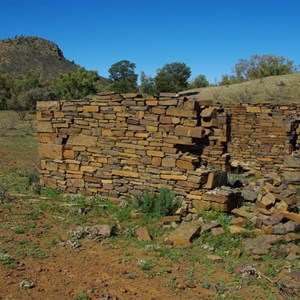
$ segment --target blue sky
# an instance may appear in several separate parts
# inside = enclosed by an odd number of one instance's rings
[[[220,80],[222,74],[229,73],[239,58],[248,58],[253,54],[267,54],[282,55],[293,60],[297,66],[300,62],[300,0],[111,0],[0,0],[0,39],[10,38],[18,35],[42,37],[58,44],[67,59],[72,60],[89,70],[97,70],[101,76],[108,76],[108,70],[111,65],[119,60],[126,59],[136,64],[136,73],[143,71],[148,75],[155,76],[156,70],[165,64],[177,61],[186,63],[192,70],[192,78],[203,73],[211,83]]]

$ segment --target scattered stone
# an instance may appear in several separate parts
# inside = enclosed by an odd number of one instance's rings
[[[299,224],[300,224],[300,214],[298,214],[286,211],[278,211],[277,213],[281,216],[293,221]]]
[[[259,192],[247,189],[244,189],[242,192],[242,196],[246,201],[255,202],[257,200],[259,193]]]
[[[191,288],[196,288],[197,285],[195,284],[196,283],[190,280],[187,281],[185,281],[185,283],[186,287]]]
[[[298,231],[299,227],[300,227],[299,224],[295,223],[297,222],[291,221],[289,221],[283,224],[283,225],[286,231],[286,232],[290,233],[288,232],[294,232]]]
[[[114,228],[114,226],[110,225],[96,225],[90,228],[90,234],[92,238],[97,238],[95,239],[102,238],[107,238],[112,236]]]
[[[240,217],[234,217],[233,219],[232,217],[231,224],[232,225],[238,226],[240,227],[244,227],[246,224],[246,220],[244,218]]]
[[[176,287],[181,290],[184,290],[186,287],[186,285],[182,283],[178,283]]]
[[[213,228],[212,227],[211,232],[213,236],[217,236],[223,234],[225,233],[223,232],[225,232],[223,228],[219,227],[215,228]]]
[[[191,222],[187,223],[185,222],[183,223],[182,223],[170,234],[169,239],[175,244],[182,244],[189,245],[192,239],[198,235],[201,227],[198,222]]]
[[[159,222],[163,224],[175,222],[180,222],[181,220],[181,216],[179,215],[176,215],[172,216],[165,216],[160,218]]]
[[[239,207],[241,208],[236,208],[231,211],[231,213],[235,215],[235,216],[242,217],[247,219],[251,219],[253,216],[253,214],[246,211],[245,207]]]
[[[211,222],[206,224],[202,225],[201,230],[201,232],[203,232],[211,230],[213,228],[217,227],[221,225],[219,221],[214,220],[214,221]]]
[[[256,201],[256,205],[260,208],[266,209],[270,209],[275,203],[276,199],[274,195],[271,193],[269,193],[267,194],[260,199],[261,200]]]
[[[136,234],[139,241],[148,241],[152,240],[149,234],[147,227],[143,226],[145,227],[140,227],[135,229],[135,234]]]
[[[244,240],[243,242],[245,250],[250,253],[254,253],[256,254],[260,253],[265,254],[265,251],[269,249],[272,245],[281,241],[285,239],[283,235],[277,235],[271,234],[269,235],[261,235],[254,238],[249,238]]]
[[[251,233],[251,231],[246,229],[239,226],[234,225],[230,225],[228,228],[231,234],[235,235],[236,234],[247,234]]]
[[[223,258],[217,255],[208,255],[207,258],[212,261],[216,263],[220,263],[224,262]]]
[[[279,224],[273,226],[273,234],[276,234],[283,235],[287,233],[285,226],[283,224],[279,223]]]

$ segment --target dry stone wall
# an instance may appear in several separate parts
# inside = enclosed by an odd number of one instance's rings
[[[39,101],[37,106],[41,186],[58,188],[68,193],[100,194],[112,198],[141,193],[144,189],[155,190],[165,186],[188,199],[188,205],[198,208],[211,208],[222,211],[229,211],[237,205],[238,194],[225,190],[215,194],[213,189],[226,183],[226,172],[232,163],[236,165],[249,166],[266,173],[286,171],[287,177],[291,178],[300,171],[298,164],[299,151],[300,111],[299,105],[244,104],[226,105],[215,104],[210,101],[198,101],[190,97],[178,97],[174,94],[165,93],[157,97],[144,98],[136,94],[124,94],[101,93],[81,100]]]
[[[226,111],[230,114],[230,139],[228,145],[228,151],[230,154],[232,165],[238,165],[254,169],[259,170],[263,173],[277,172],[282,173],[284,169],[284,160],[286,156],[294,154],[300,154],[299,148],[300,142],[300,105],[291,103],[281,104],[262,103],[258,104],[242,104],[230,105],[225,106]]]

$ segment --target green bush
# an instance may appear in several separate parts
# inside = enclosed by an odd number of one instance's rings
[[[136,196],[136,205],[138,208],[138,210],[144,213],[159,217],[173,214],[179,207],[180,203],[179,198],[175,196],[173,192],[165,188],[158,190],[158,193],[148,192],[150,191],[145,191],[140,195]]]

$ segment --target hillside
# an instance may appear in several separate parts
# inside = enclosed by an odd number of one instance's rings
[[[41,75],[41,80],[45,83],[50,83],[53,78],[60,74],[76,71],[80,66],[79,66],[65,58],[62,51],[55,43],[38,37],[25,37],[22,36],[11,39],[0,40],[0,73],[7,73],[12,77],[17,77],[27,70],[37,70]],[[102,81],[107,81],[104,77]]]
[[[261,79],[248,81],[246,82],[224,86],[216,86],[196,89],[188,90],[180,92],[180,95],[196,94],[198,100],[214,100],[220,102],[270,102],[277,101],[300,102],[300,73],[295,73],[295,74],[267,77]]]

